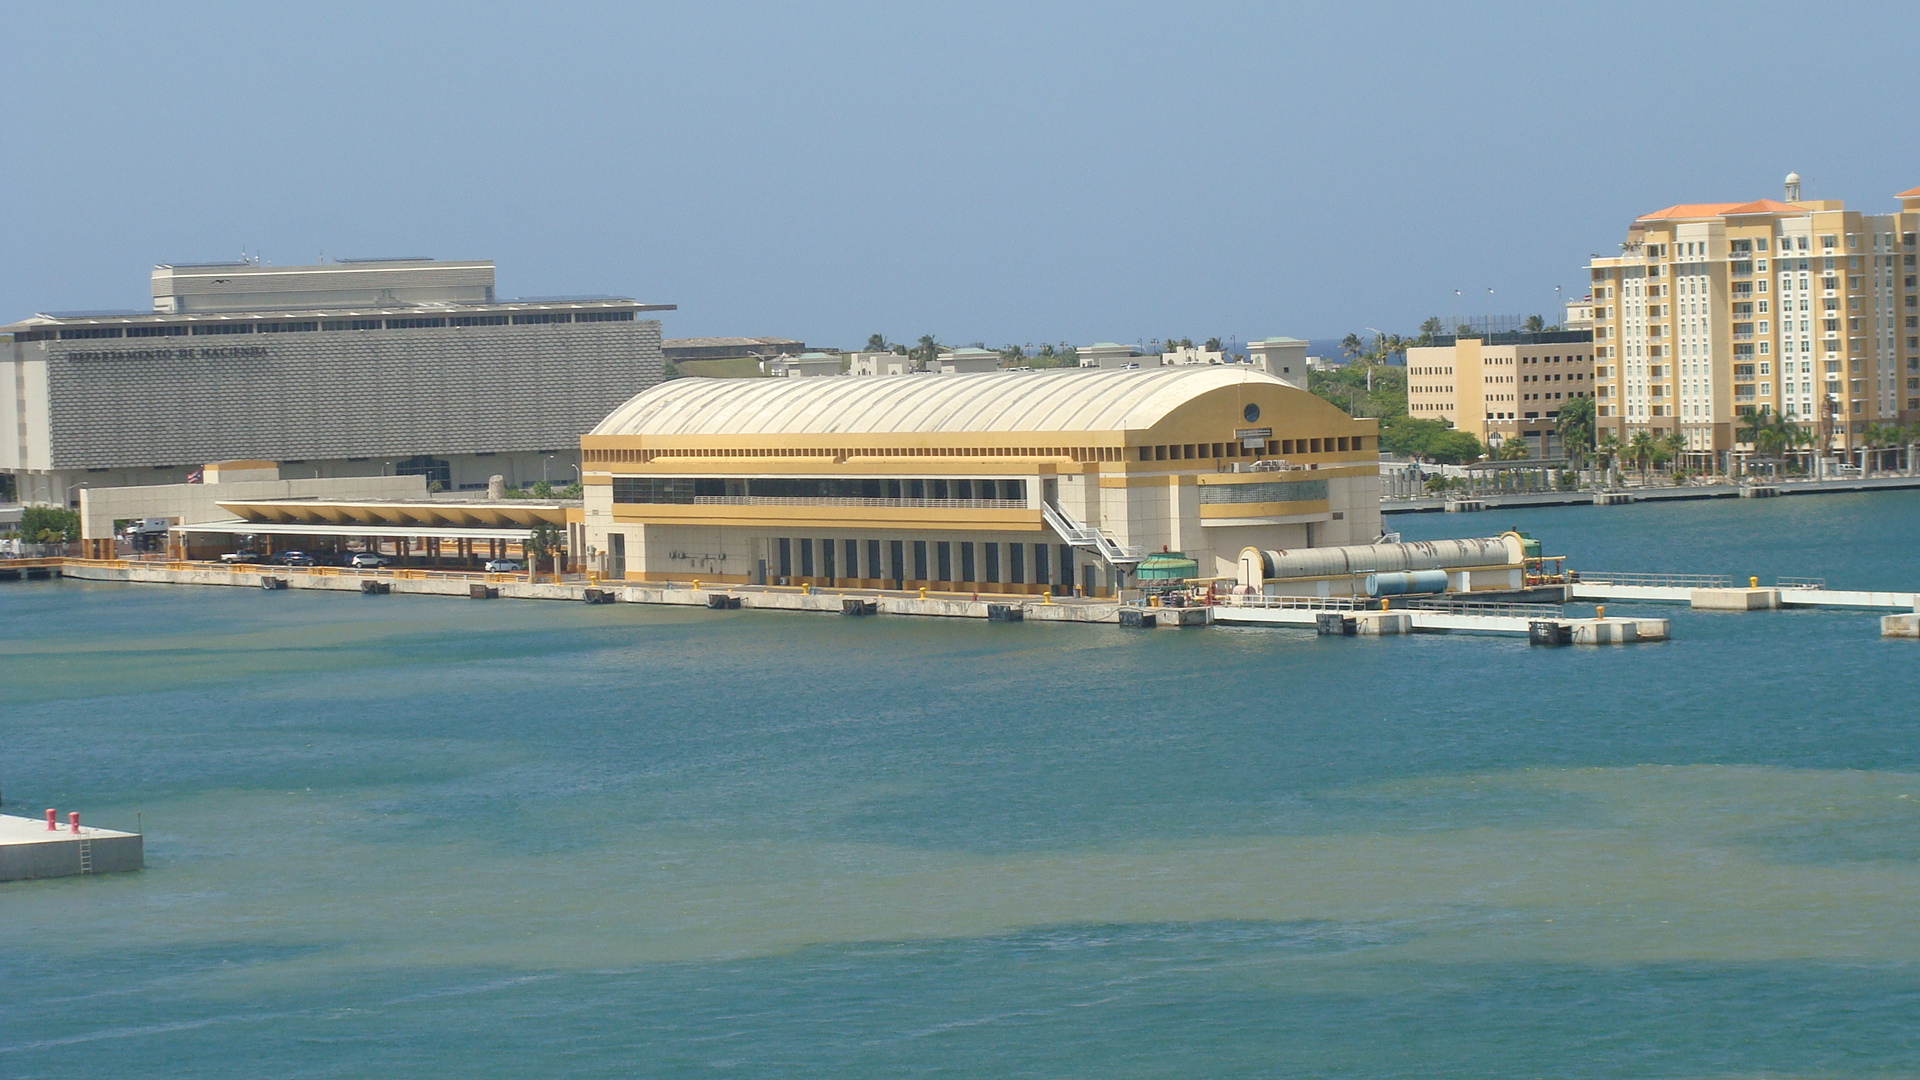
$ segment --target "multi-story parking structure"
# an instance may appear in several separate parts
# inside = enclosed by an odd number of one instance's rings
[[[1638,431],[1681,434],[1698,465],[1727,466],[1749,415],[1768,412],[1795,423],[1828,451],[1855,449],[1868,426],[1920,420],[1920,245],[1920,187],[1899,193],[1900,211],[1875,215],[1845,209],[1840,201],[1803,200],[1797,175],[1788,176],[1785,201],[1677,205],[1635,220],[1618,255],[1591,260],[1598,424],[1624,438]]]
[[[283,478],[420,474],[442,489],[482,489],[493,474],[515,485],[546,479],[561,485],[576,480],[578,435],[634,392],[661,379],[660,323],[641,315],[672,308],[613,296],[496,301],[493,263],[394,259],[277,268],[252,264],[166,265],[153,269],[153,311],[43,313],[0,328],[0,414],[9,430],[0,440],[0,471],[12,474],[21,501],[68,504],[79,489],[182,482],[209,461],[275,461]]]
[[[634,396],[581,440],[586,482],[583,541],[589,565],[616,579],[956,590],[987,593],[1110,592],[1146,554],[1171,549],[1195,559],[1204,575],[1232,576],[1243,548],[1282,549],[1371,542],[1380,535],[1377,421],[1353,418],[1316,396],[1243,365],[1106,370],[765,380],[676,380]]]

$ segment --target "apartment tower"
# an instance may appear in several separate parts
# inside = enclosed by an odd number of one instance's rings
[[[1723,464],[1738,448],[1745,415],[1771,412],[1799,426],[1827,450],[1852,451],[1869,425],[1920,422],[1920,287],[1916,287],[1916,231],[1920,231],[1920,187],[1899,193],[1900,210],[1880,215],[1846,209],[1840,201],[1801,199],[1799,176],[1788,175],[1784,200],[1678,205],[1636,219],[1616,255],[1590,262],[1598,425],[1624,439],[1639,431],[1681,434],[1696,465]]]

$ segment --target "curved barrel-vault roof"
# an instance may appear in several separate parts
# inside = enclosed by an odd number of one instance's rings
[[[589,433],[596,436],[665,436],[1002,432],[1110,432],[1150,428],[1186,402],[1221,388],[1247,384],[1311,395],[1250,367],[1222,365],[1126,369],[787,379],[678,379],[659,384],[625,402]]]

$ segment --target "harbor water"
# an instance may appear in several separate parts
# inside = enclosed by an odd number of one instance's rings
[[[96,826],[146,831],[146,871],[0,885],[0,1077],[84,1077],[1892,1077],[1920,1068],[1920,652],[1878,635],[1876,613],[1826,610],[1730,614],[1670,608],[1674,640],[1627,649],[1540,649],[1497,637],[1326,638],[1285,630],[1131,631],[1108,627],[157,586],[49,582],[0,586],[0,788],[9,814],[78,809]],[[1526,529],[1578,568],[1823,577],[1836,589],[1920,587],[1920,492],[1389,517],[1408,540]]]

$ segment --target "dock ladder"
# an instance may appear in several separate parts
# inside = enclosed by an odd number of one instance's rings
[[[93,870],[91,843],[91,838],[83,835],[79,842],[79,861],[80,873],[84,875],[91,874]]]

